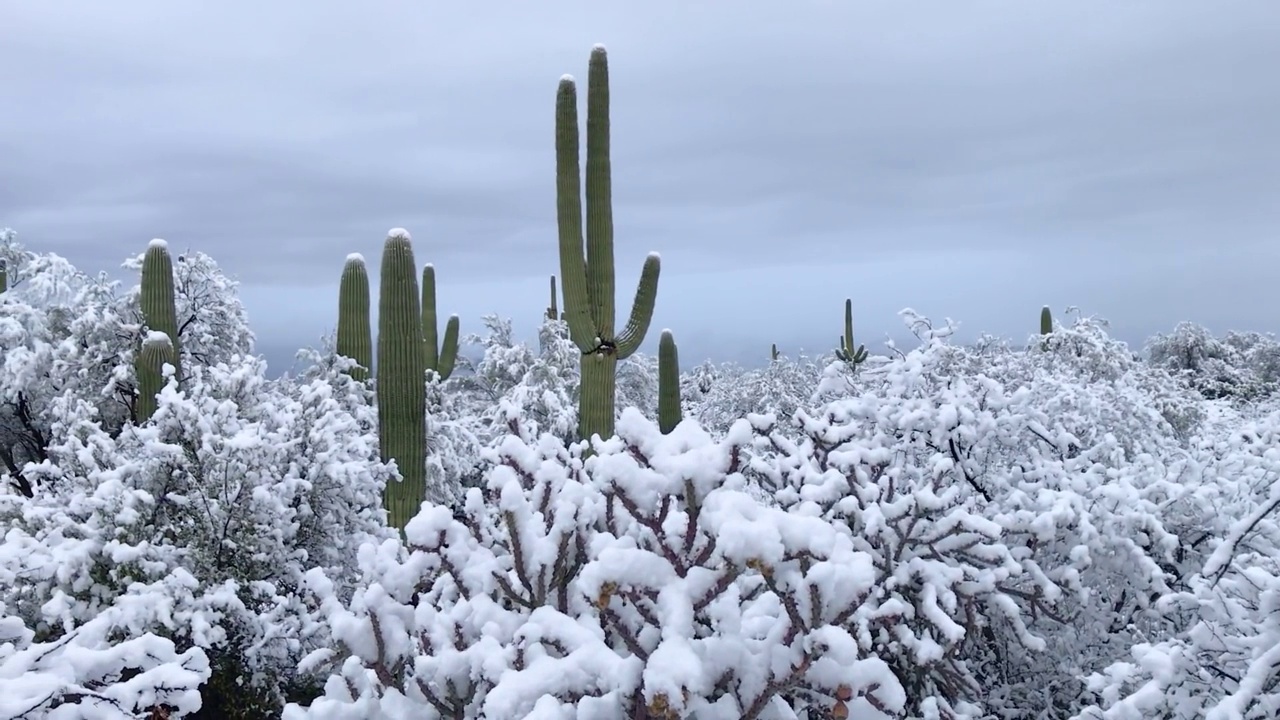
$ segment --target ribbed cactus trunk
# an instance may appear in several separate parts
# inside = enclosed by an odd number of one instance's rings
[[[770,353],[771,362],[777,362],[779,358],[779,352],[776,343],[775,344],[771,344]]]
[[[163,374],[164,364],[176,365],[177,358],[174,346],[167,334],[157,331],[151,331],[141,345],[135,363],[138,385],[138,396],[136,412],[138,423],[145,423],[153,417],[158,407],[157,396],[163,389],[166,383]]]
[[[457,315],[451,316],[447,323],[442,346],[439,342],[437,326],[436,283],[433,265],[427,264],[422,271],[421,319],[426,369],[433,371],[440,381],[448,380],[454,369],[458,350],[460,321]]]
[[[172,344],[174,356],[175,376],[181,381],[180,345],[177,321],[173,266],[167,243],[163,240],[157,239],[151,241],[144,256],[141,275],[140,307],[145,325],[148,330],[166,334]]]
[[[0,293],[4,293],[7,292],[8,286],[7,261],[0,260]]]
[[[380,446],[383,460],[396,460],[402,481],[389,483],[383,495],[390,525],[402,530],[417,513],[426,497],[426,437],[425,358],[415,259],[409,234],[403,230],[391,230],[385,243],[381,262],[376,395],[378,405]]]
[[[868,355],[864,345],[855,345],[853,326],[852,303],[851,299],[846,299],[844,321],[844,333],[841,338],[837,356],[845,362],[855,367],[865,361]]]
[[[658,420],[660,431],[664,434],[669,434],[682,420],[678,350],[671,330],[663,330],[660,336],[658,359]]]
[[[589,60],[585,186],[585,259],[584,254],[583,205],[576,84],[571,76],[562,77],[557,91],[556,114],[557,206],[561,276],[564,296],[564,315],[571,338],[582,354],[579,407],[579,435],[587,440],[594,435],[613,437],[617,362],[633,354],[643,341],[652,317],[660,271],[660,258],[650,253],[644,264],[629,319],[621,333],[615,333],[615,284],[611,182],[608,71],[605,47],[596,45]]]
[[[1053,329],[1053,322],[1051,310],[1048,306],[1043,306],[1040,317],[1040,333],[1043,335],[1048,335],[1052,333]]]
[[[372,343],[370,285],[366,264],[363,256],[357,253],[347,257],[340,280],[336,350],[339,355],[352,359],[361,366],[350,371],[351,378],[362,381],[368,378],[373,365],[373,348]]]

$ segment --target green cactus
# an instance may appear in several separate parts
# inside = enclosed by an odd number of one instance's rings
[[[1040,320],[1040,333],[1042,337],[1040,345],[1042,351],[1047,351],[1049,348],[1049,340],[1048,336],[1052,334],[1053,330],[1053,320],[1050,308],[1049,306],[1043,306],[1041,311]]]
[[[577,94],[574,78],[562,76],[557,92],[556,119],[557,210],[561,277],[564,296],[564,315],[572,339],[582,353],[579,407],[579,435],[585,439],[597,434],[606,438],[614,435],[614,422],[617,362],[633,354],[644,339],[653,315],[661,262],[656,252],[645,260],[628,322],[619,334],[615,332],[615,281],[611,184],[608,66],[605,48],[598,44],[591,52],[588,77],[585,188],[585,254],[584,258],[583,180],[580,176]]]
[[[381,455],[383,459],[396,461],[402,480],[388,484],[383,497],[390,525],[402,530],[417,513],[426,497],[426,437],[425,356],[415,259],[409,234],[401,229],[392,229],[386,239],[381,261],[377,358],[378,372],[376,387]]]
[[[7,292],[8,286],[7,262],[0,258],[0,294]]]
[[[454,369],[459,345],[459,317],[455,314],[448,319],[442,346],[438,339],[437,324],[436,285],[434,267],[427,263],[422,272],[421,316],[423,341],[425,346],[425,363],[426,369],[433,371],[440,381],[448,380]]]
[[[771,362],[778,362],[780,355],[776,343],[775,344],[771,344],[771,348],[770,352]]]
[[[166,334],[173,346],[175,375],[181,381],[180,346],[176,307],[173,266],[167,243],[160,239],[154,239],[150,243],[144,256],[141,275],[140,307],[145,325],[148,330]]]
[[[658,420],[660,432],[667,435],[682,421],[678,351],[671,330],[663,330],[660,335],[658,357]]]
[[[550,275],[550,303],[546,311],[546,319],[553,321],[561,318],[562,316],[557,307],[557,294],[556,279],[555,275]]]
[[[169,336],[163,332],[151,331],[143,342],[135,360],[135,368],[137,376],[138,394],[136,413],[137,423],[145,423],[151,419],[158,407],[157,396],[163,389],[166,383],[163,373],[164,364],[176,365],[177,355]]]
[[[338,319],[336,345],[337,353],[358,363],[360,367],[351,369],[350,376],[357,380],[366,380],[373,365],[373,354],[370,312],[370,285],[365,260],[359,253],[348,255],[340,278]]]
[[[852,300],[846,298],[844,323],[845,329],[844,334],[840,340],[840,345],[836,352],[837,357],[845,362],[855,366],[859,365],[867,359],[868,354],[863,344],[855,347],[853,331]]]

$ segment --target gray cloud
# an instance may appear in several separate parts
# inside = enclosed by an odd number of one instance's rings
[[[1183,318],[1247,328],[1280,330],[1264,296],[1253,306],[1240,300],[1280,281],[1271,243],[1280,217],[1280,101],[1279,5],[1260,1],[1216,6],[1185,0],[1082,4],[1060,0],[1032,3],[654,2],[634,6],[570,0],[473,4],[227,0],[198,8],[148,0],[108,7],[82,0],[47,0],[8,7],[0,31],[0,66],[7,72],[0,129],[0,224],[15,227],[30,246],[60,252],[88,269],[112,268],[154,236],[210,252],[243,281],[256,326],[282,348],[304,344],[332,325],[330,298],[344,255],[360,250],[375,263],[383,232],[396,225],[414,231],[419,258],[439,266],[442,303],[453,297],[473,330],[483,311],[536,320],[548,273],[556,272],[552,138],[554,88],[561,73],[584,75],[590,44],[604,40],[611,51],[619,289],[627,302],[644,252],[662,251],[665,277],[656,324],[704,340],[707,353],[733,357],[732,343],[766,346],[784,331],[825,349],[845,295],[856,295],[869,334],[897,330],[891,314],[904,305],[965,319],[969,328],[1019,335],[1041,302],[1079,303],[1139,337]]]

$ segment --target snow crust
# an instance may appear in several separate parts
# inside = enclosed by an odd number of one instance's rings
[[[388,239],[399,239],[410,240],[412,239],[410,233],[406,229],[397,227],[388,231],[387,235]]]
[[[565,74],[561,76],[560,81],[561,84],[567,83],[572,84],[576,83],[575,77],[571,74]]]
[[[151,240],[148,245],[148,248],[152,248],[164,250],[168,250],[168,244],[166,240],[157,238]]]
[[[345,262],[350,263],[365,264],[365,260],[364,256],[360,253],[351,253],[346,256]]]
[[[148,331],[143,343],[149,344],[170,345],[171,343],[171,339],[167,333],[160,331]]]

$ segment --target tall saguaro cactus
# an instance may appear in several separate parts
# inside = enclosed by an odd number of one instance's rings
[[[425,350],[425,368],[434,371],[441,381],[447,380],[454,369],[458,350],[459,332],[459,316],[453,315],[448,319],[442,346],[439,341],[437,327],[436,283],[434,268],[431,264],[427,264],[422,271],[422,333]]]
[[[1040,331],[1041,335],[1050,335],[1053,330],[1053,322],[1051,310],[1049,306],[1044,306],[1041,311],[1040,320]]]
[[[853,330],[852,303],[851,299],[846,299],[844,323],[844,333],[842,337],[836,354],[841,360],[854,366],[859,365],[865,361],[868,355],[864,345],[855,345]]]
[[[394,228],[386,238],[381,263],[379,305],[377,398],[381,455],[384,460],[395,459],[402,481],[389,483],[384,494],[384,504],[388,510],[389,524],[402,530],[417,513],[426,495],[426,436],[425,357],[415,260],[409,232]]]
[[[584,251],[583,183],[581,176],[576,81],[568,75],[561,78],[557,93],[555,126],[556,145],[557,209],[561,278],[564,296],[564,311],[571,338],[582,354],[580,364],[579,435],[585,439],[597,434],[608,438],[614,434],[614,421],[617,362],[633,354],[643,341],[652,318],[660,270],[660,257],[653,252],[645,260],[628,322],[620,333],[615,332],[615,282],[611,180],[608,70],[606,49],[597,44],[590,55],[588,79],[585,187],[585,258]]]
[[[147,330],[166,334],[173,346],[175,376],[181,379],[181,373],[173,265],[167,242],[161,239],[152,239],[144,256],[141,271],[140,307]]]
[[[138,383],[137,422],[143,423],[151,419],[158,407],[157,396],[166,385],[163,374],[163,368],[166,363],[176,366],[177,358],[175,348],[168,335],[159,331],[150,331],[142,344],[135,362]]]
[[[668,435],[682,420],[678,350],[671,330],[663,330],[660,336],[658,358],[658,420],[660,432]]]
[[[360,367],[351,369],[350,374],[355,380],[365,380],[373,366],[373,354],[370,312],[371,307],[369,278],[364,257],[356,252],[347,256],[340,280],[336,349],[338,354],[351,359],[358,363]]]

